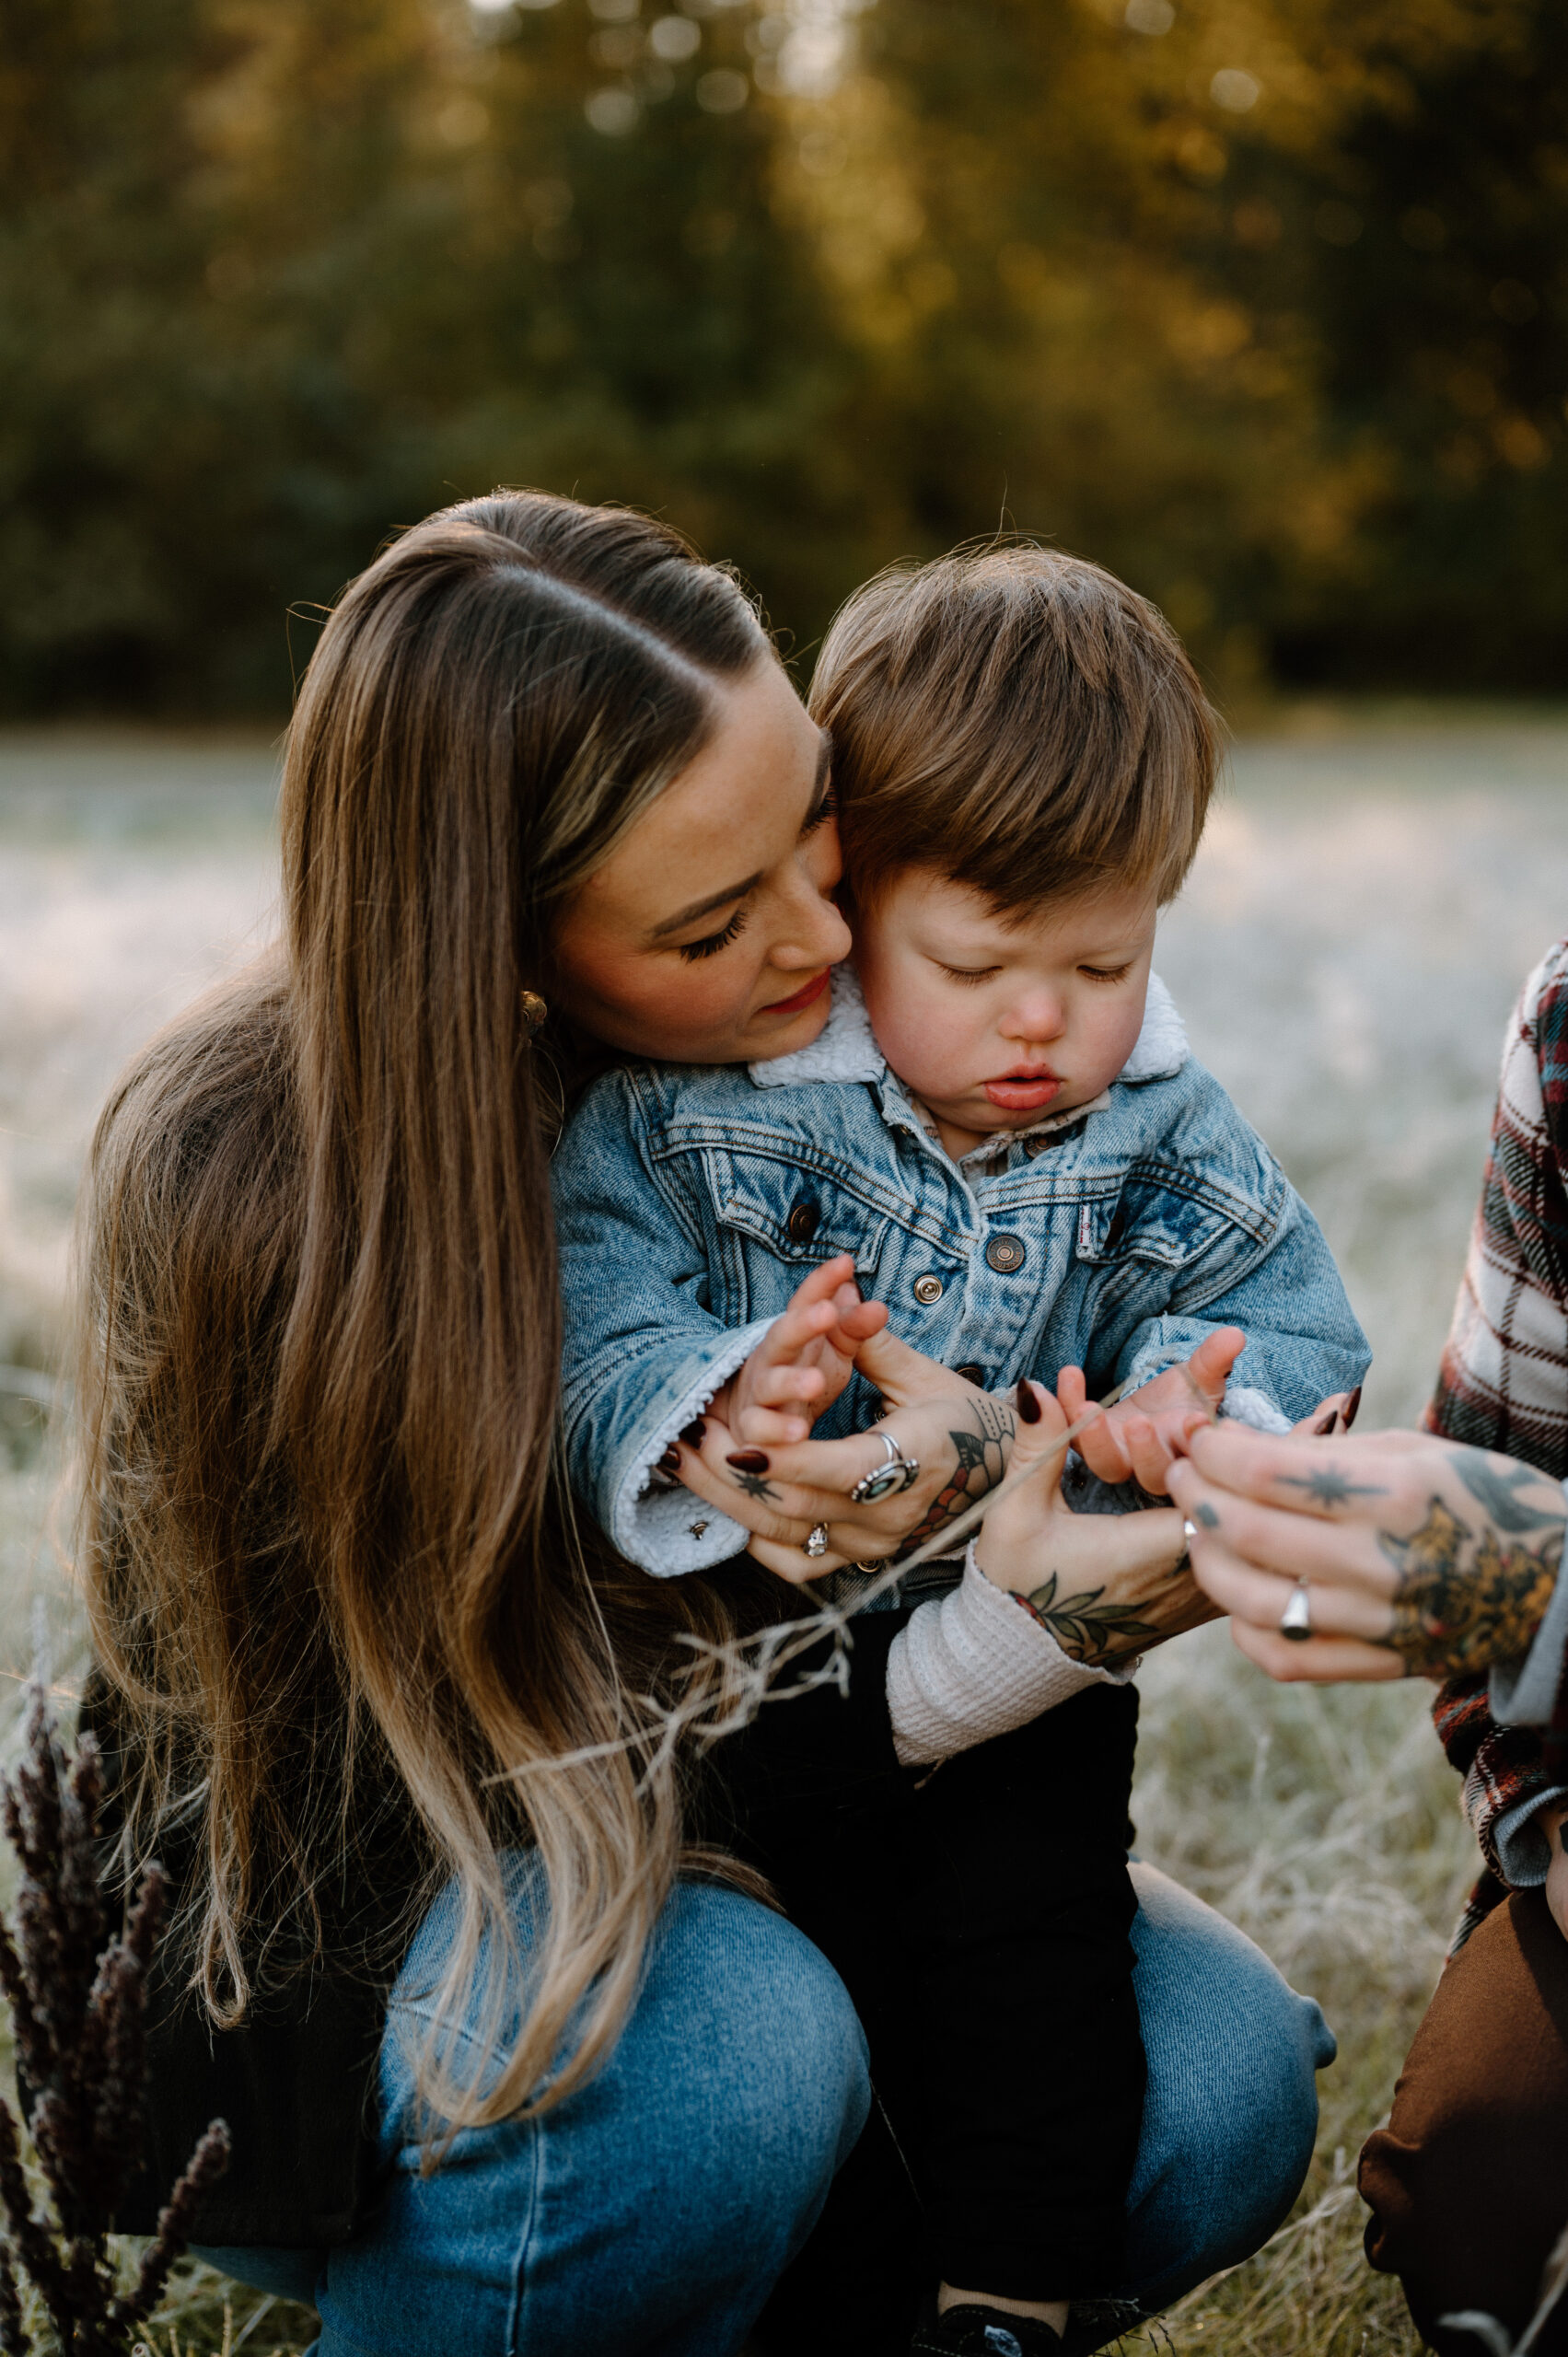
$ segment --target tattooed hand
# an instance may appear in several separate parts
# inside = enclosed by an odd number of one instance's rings
[[[1189,1462],[1172,1472],[1171,1492],[1191,1521],[1193,1567],[1207,1592],[1232,1615],[1237,1644],[1276,1678],[1322,1679],[1450,1675],[1523,1656],[1544,1616],[1562,1565],[1568,1511],[1560,1483],[1526,1464],[1424,1434],[1396,1433],[1322,1441],[1266,1436],[1226,1425],[1194,1434]],[[1312,1634],[1303,1643],[1282,1635],[1280,1615],[1297,1585],[1305,1585]]]
[[[769,1569],[792,1581],[815,1578],[849,1562],[877,1562],[902,1553],[940,1529],[1003,1478],[1016,1422],[1010,1401],[995,1399],[883,1331],[863,1341],[856,1364],[884,1396],[886,1416],[871,1433],[836,1441],[744,1447],[723,1420],[721,1402],[673,1445],[671,1470],[702,1499],[729,1515],[753,1534],[749,1551]],[[862,1478],[885,1465],[884,1431],[920,1469],[908,1485],[876,1502],[856,1504],[850,1495]],[[819,1523],[828,1529],[827,1550],[807,1558],[804,1543]]]
[[[895,1552],[900,1555],[912,1552],[998,1484],[1008,1466],[1008,1451],[1016,1429],[1014,1411],[982,1393],[965,1404],[962,1422],[946,1435],[953,1449],[952,1469],[923,1515]]]
[[[1128,1660],[1181,1630],[1214,1617],[1214,1608],[1196,1586],[1187,1564],[1180,1516],[1167,1508],[1122,1515],[1074,1515],[1065,1505],[1059,1492],[1063,1455],[1054,1445],[1068,1427],[1059,1402],[1040,1386],[1029,1386],[1039,1417],[1020,1428],[1013,1449],[1012,1470],[1017,1474],[1038,1458],[1039,1475],[1001,1500],[979,1533],[977,1564],[996,1584],[1015,1591],[1020,1602],[1073,1658],[1096,1666]]]

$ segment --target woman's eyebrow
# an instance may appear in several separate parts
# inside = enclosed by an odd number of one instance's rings
[[[734,886],[706,897],[688,906],[653,928],[647,937],[652,940],[661,939],[733,900],[743,898],[751,891],[761,879],[763,871],[756,871],[751,876]]]
[[[647,937],[651,940],[661,939],[736,900],[745,898],[761,879],[763,871],[757,871],[736,886],[715,893],[690,905],[653,928]],[[802,830],[817,816],[829,789],[832,748],[830,734],[825,728],[819,731],[820,738],[812,799]]]

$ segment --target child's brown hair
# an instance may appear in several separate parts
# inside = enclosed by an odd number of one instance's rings
[[[1154,607],[1100,567],[1038,545],[985,543],[922,565],[892,567],[856,591],[836,617],[822,645],[808,700],[813,716],[831,732],[846,873],[858,905],[868,909],[902,871],[929,866],[985,894],[1002,916],[1088,892],[1148,887],[1163,904],[1178,891],[1199,845],[1220,755],[1221,725],[1176,633]]]

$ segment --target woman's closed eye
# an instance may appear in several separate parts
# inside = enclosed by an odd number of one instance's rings
[[[815,833],[829,819],[837,816],[837,805],[834,792],[830,783],[807,816],[801,829],[801,840],[806,839]]]
[[[738,909],[722,930],[695,941],[679,946],[679,954],[683,960],[692,962],[714,956],[731,945],[743,930],[747,913],[743,907]]]

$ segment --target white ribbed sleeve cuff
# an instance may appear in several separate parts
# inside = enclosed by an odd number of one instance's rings
[[[889,1649],[886,1690],[897,1757],[903,1767],[933,1763],[1020,1726],[1094,1683],[1125,1684],[1138,1665],[1135,1661],[1110,1671],[1074,1662],[1011,1593],[994,1585],[978,1567],[971,1540],[960,1586],[919,1607]]]

